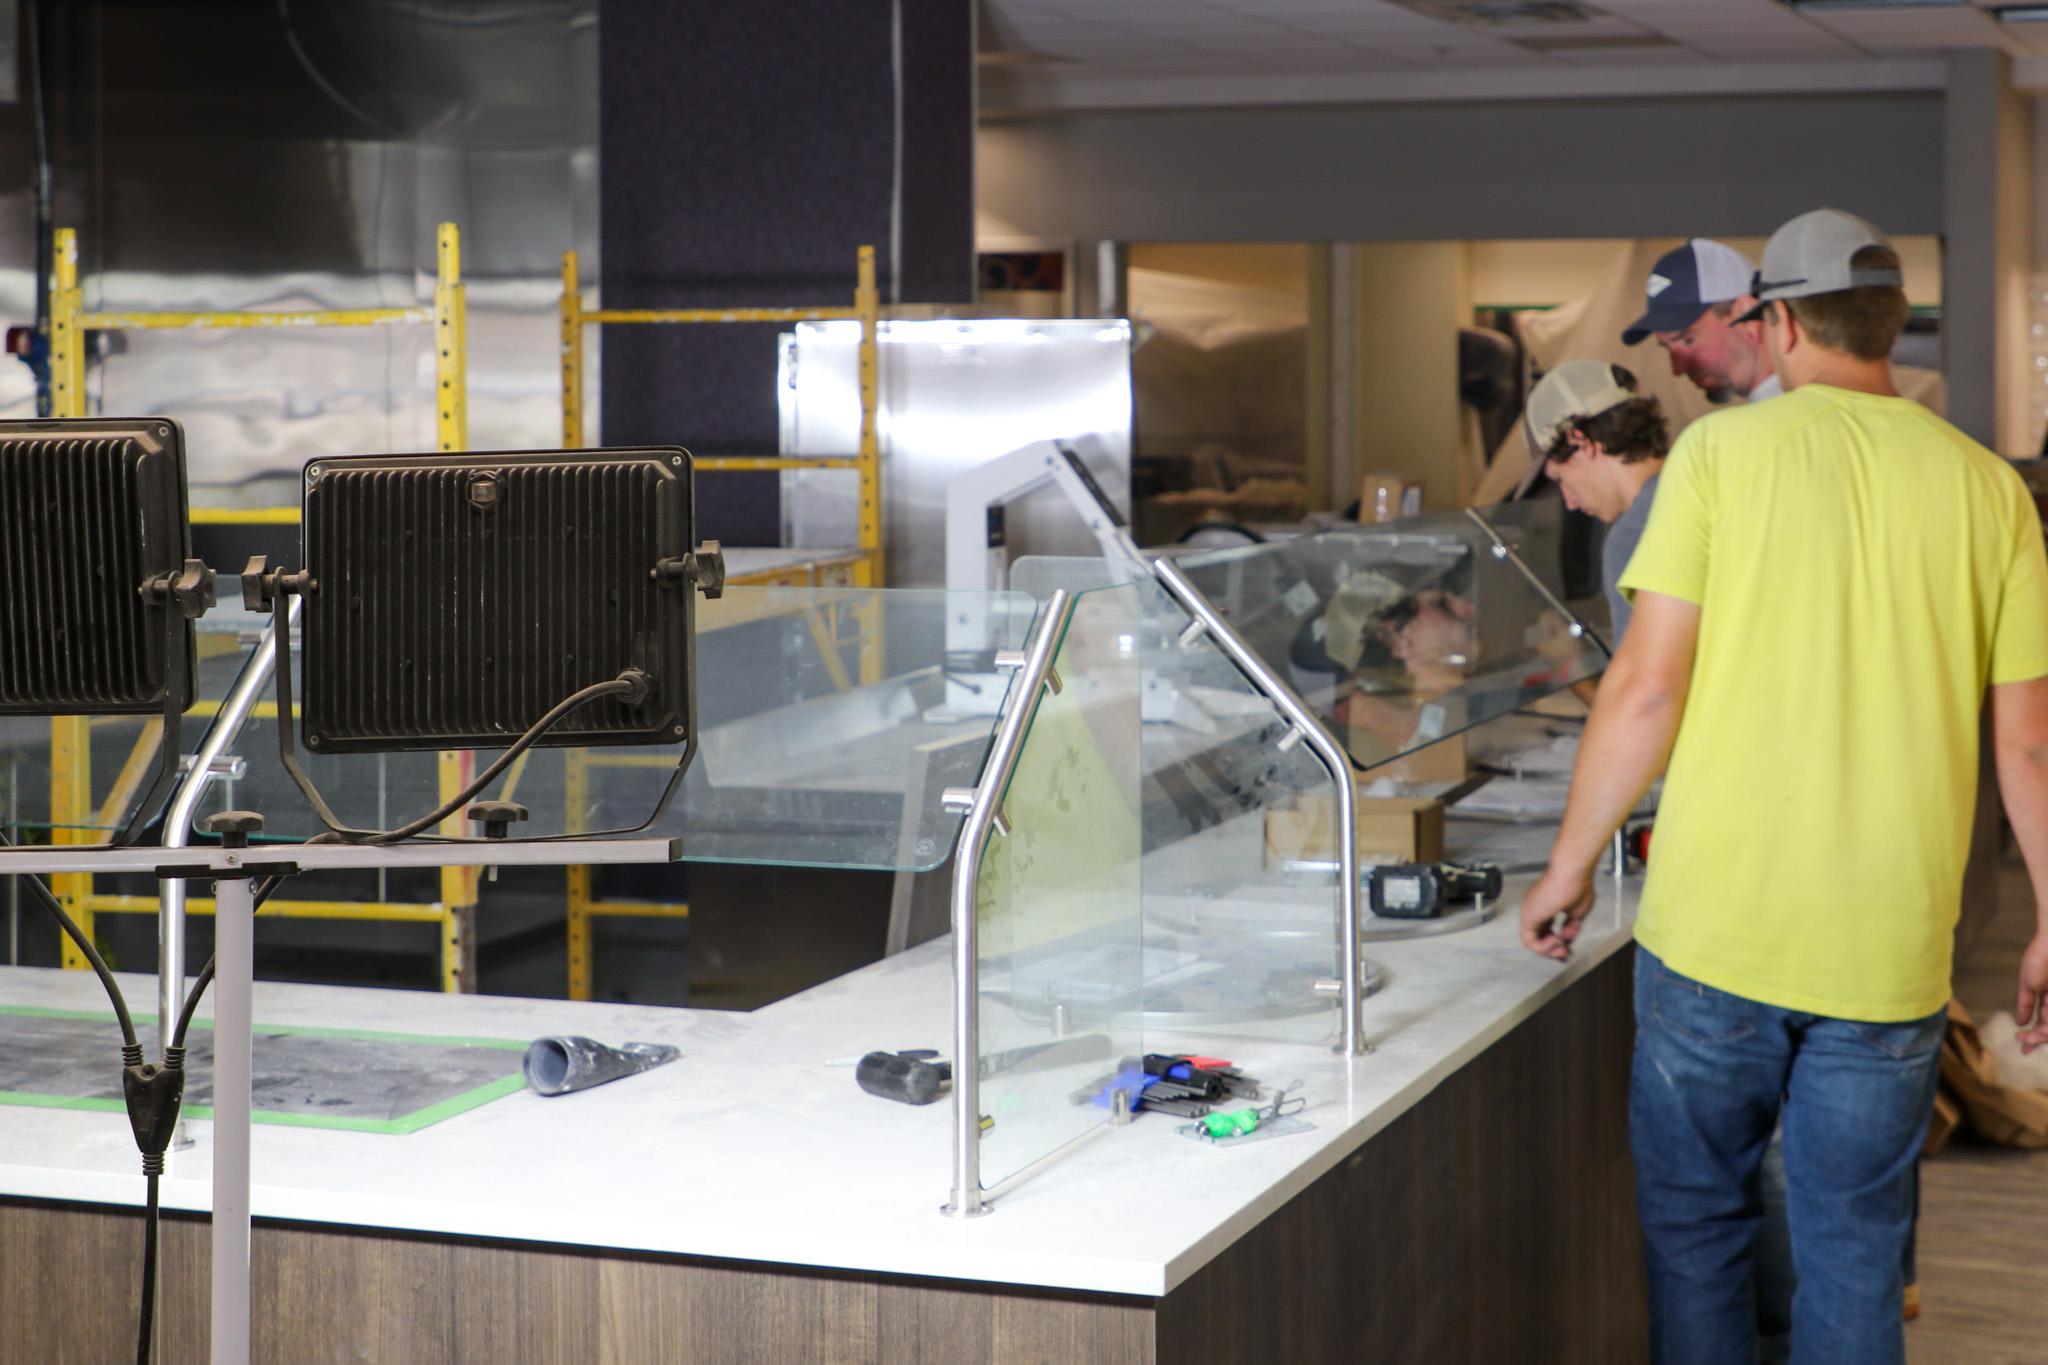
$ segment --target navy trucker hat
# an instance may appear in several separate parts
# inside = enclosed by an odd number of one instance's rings
[[[1648,310],[1622,333],[1623,345],[1637,345],[1653,333],[1681,331],[1697,320],[1709,307],[1747,295],[1755,275],[1755,267],[1744,254],[1716,240],[1693,238],[1658,259],[1646,283]]]

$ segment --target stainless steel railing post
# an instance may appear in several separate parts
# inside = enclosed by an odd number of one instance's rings
[[[1340,965],[1342,1021],[1337,1052],[1355,1057],[1372,1051],[1363,1033],[1360,1005],[1363,997],[1360,952],[1359,872],[1356,819],[1356,789],[1350,757],[1293,688],[1260,657],[1170,557],[1154,559],[1154,573],[1162,585],[1216,643],[1236,667],[1275,705],[1292,727],[1282,743],[1306,742],[1331,776],[1336,792],[1336,844],[1338,852]]]
[[[1000,807],[1021,752],[1025,735],[1042,699],[1054,659],[1077,605],[1072,595],[1062,589],[1053,593],[1022,661],[1019,676],[997,728],[981,777],[975,789],[948,792],[948,806],[967,812],[956,847],[952,891],[954,989],[952,1193],[942,1212],[957,1218],[973,1218],[991,1211],[980,1180],[980,1148],[977,891],[982,854],[992,829],[1008,829]]]

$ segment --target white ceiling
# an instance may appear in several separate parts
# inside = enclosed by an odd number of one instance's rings
[[[1572,0],[1585,18],[1490,23],[1426,13],[1456,0],[1065,0],[982,0],[981,42],[986,62],[1097,80],[1114,78],[1374,75],[1432,71],[1585,73],[1593,82],[1620,65],[1704,67],[1782,63],[1872,64],[1927,57],[1955,48],[1999,48],[2016,58],[2048,56],[2048,23],[2003,24],[1987,12],[1994,0],[1796,11],[1775,0]]]

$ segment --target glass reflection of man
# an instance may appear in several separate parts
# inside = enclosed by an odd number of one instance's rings
[[[1355,752],[1361,732],[1374,736],[1390,755],[1448,734],[1449,717],[1444,707],[1431,703],[1461,687],[1476,670],[1479,651],[1476,604],[1468,597],[1439,587],[1408,592],[1376,613],[1367,629],[1400,668],[1402,685],[1382,696],[1358,690],[1339,703],[1338,720],[1351,726]]]
[[[1472,673],[1478,649],[1474,604],[1470,599],[1441,589],[1425,589],[1401,600],[1382,612],[1374,626],[1380,638],[1410,676],[1412,692],[1419,697],[1437,696],[1456,688]]]

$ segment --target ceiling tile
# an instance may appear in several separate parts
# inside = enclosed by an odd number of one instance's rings
[[[2015,54],[2048,53],[2048,26],[2006,26],[1975,8],[1885,8],[1800,14],[1775,0],[1583,0],[1598,16],[1584,23],[1531,24],[1505,30],[1447,21],[1385,0],[983,0],[988,25],[1004,46],[1043,51],[1080,67],[1157,67],[1170,62],[1254,62],[1258,67],[1330,71],[1356,62],[1364,70],[1389,60],[1433,69],[1541,65],[1551,60],[1506,38],[1624,37],[1643,33],[1670,39],[1679,49],[1601,49],[1556,60],[1573,65],[1623,66],[1631,63],[1712,61],[1755,63],[1884,58],[1956,47],[1999,47]]]
[[[1804,16],[1817,25],[1871,52],[1931,51],[1961,47],[2007,47],[2010,41],[2003,25],[1981,10],[1969,7],[1903,7],[1804,12]]]

